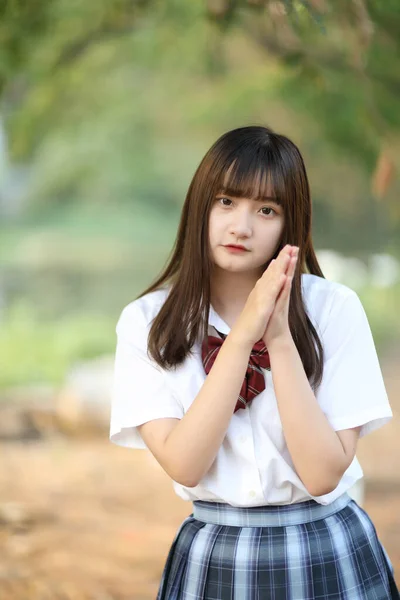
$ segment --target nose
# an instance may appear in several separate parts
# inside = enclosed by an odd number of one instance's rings
[[[230,233],[238,239],[243,238],[247,238],[251,236],[252,232],[252,227],[251,216],[248,210],[245,208],[242,209],[238,208],[232,215],[232,219],[230,225]]]

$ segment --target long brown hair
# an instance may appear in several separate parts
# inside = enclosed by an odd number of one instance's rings
[[[198,167],[190,184],[183,207],[176,239],[169,261],[159,276],[139,297],[166,286],[171,287],[167,298],[153,321],[148,338],[148,352],[161,367],[169,369],[182,363],[189,354],[199,335],[207,336],[211,292],[210,287],[212,264],[209,248],[209,215],[217,194],[229,188],[229,193],[239,197],[256,198],[265,195],[266,185],[272,184],[273,192],[283,206],[284,214],[284,229],[274,259],[286,244],[299,246],[299,258],[292,284],[289,312],[289,326],[308,378],[315,389],[321,382],[323,370],[323,347],[317,333],[306,312],[301,292],[301,274],[307,272],[324,278],[316,257],[311,236],[312,212],[309,184],[302,156],[296,145],[286,137],[261,126],[247,126],[227,132],[218,139],[206,154]]]

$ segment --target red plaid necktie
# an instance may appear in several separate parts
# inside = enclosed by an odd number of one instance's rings
[[[265,389],[265,384],[264,375],[260,367],[270,369],[269,353],[263,341],[259,340],[252,348],[246,373],[234,411],[235,412],[241,408],[245,408],[248,403],[257,395]],[[206,340],[203,340],[202,347],[202,358],[205,371],[208,374],[226,337],[225,334],[217,333],[222,337],[208,336],[208,348],[207,350]]]

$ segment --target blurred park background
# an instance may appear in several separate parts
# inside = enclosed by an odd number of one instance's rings
[[[149,453],[118,448],[108,443],[108,422],[116,323],[122,308],[137,296],[155,277],[168,258],[175,236],[180,210],[193,173],[208,147],[226,130],[248,124],[265,124],[295,140],[303,153],[310,178],[314,204],[313,238],[325,277],[347,284],[359,294],[370,322],[395,418],[392,422],[360,442],[358,456],[365,473],[363,501],[400,577],[400,426],[398,418],[400,411],[400,179],[400,5],[398,0],[324,0],[293,1],[251,0],[68,0],[2,0],[0,8],[0,599],[154,600],[166,555],[177,527],[192,508],[173,494],[171,483]]]

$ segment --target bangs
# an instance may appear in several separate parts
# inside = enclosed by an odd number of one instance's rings
[[[285,179],[280,166],[270,150],[263,148],[248,148],[238,156],[233,159],[227,169],[222,173],[218,193],[222,193],[233,197],[247,198],[259,201],[268,200],[272,200],[277,204],[284,207],[286,195]]]

